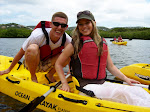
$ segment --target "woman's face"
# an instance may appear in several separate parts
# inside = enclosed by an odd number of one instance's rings
[[[85,36],[89,36],[91,33],[93,29],[93,26],[91,21],[87,19],[80,19],[78,22],[78,27],[81,34]]]

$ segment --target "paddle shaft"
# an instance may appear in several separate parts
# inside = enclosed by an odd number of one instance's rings
[[[47,92],[40,97],[38,97],[33,100],[27,105],[18,112],[30,112],[34,110],[47,96],[52,92],[56,90],[55,89],[61,84],[61,81],[59,81],[56,85],[51,87]],[[70,75],[69,73],[65,78],[67,79]]]
[[[54,88],[57,88],[61,83],[61,81],[59,81],[56,85],[46,92],[43,96],[46,97],[53,91],[56,89]],[[67,79],[70,75],[69,73],[68,76],[67,74],[65,78]]]

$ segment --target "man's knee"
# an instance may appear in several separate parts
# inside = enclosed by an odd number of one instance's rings
[[[39,46],[36,44],[31,44],[27,49],[25,53],[26,56],[37,56],[39,53]]]
[[[40,51],[39,50],[39,46],[35,44],[31,44],[27,49],[25,52],[25,62],[29,62],[33,60],[34,62],[35,60],[39,61],[39,55],[40,57],[39,53]]]

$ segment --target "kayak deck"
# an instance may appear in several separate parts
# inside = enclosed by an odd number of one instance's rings
[[[67,92],[63,91],[58,88],[57,87],[56,91],[49,94],[42,103],[37,106],[37,108],[41,109],[48,112],[48,111],[53,112],[103,112],[149,112],[150,108],[143,107],[113,102],[99,99],[91,97],[83,96],[79,95],[77,90],[75,89],[75,85],[78,85],[78,81],[77,83],[76,80],[71,77],[70,78],[66,80],[69,82],[69,85],[71,89],[71,92]],[[7,74],[0,76],[0,85],[4,86],[0,86],[0,90],[1,92],[10,96],[13,98],[25,103],[28,104],[34,99],[37,97],[42,95],[47,92],[50,88],[50,86],[54,86],[56,83],[47,84],[49,83],[45,77],[45,73],[38,73],[37,75],[39,83],[32,82],[31,79],[30,73],[21,65],[19,69],[18,68],[19,64],[17,64],[14,69],[8,74]],[[0,56],[0,70],[5,69],[10,65],[9,59],[8,59],[4,57],[2,61],[2,56]],[[55,73],[54,78],[58,81],[59,81],[59,77]],[[4,65],[3,67],[4,63],[8,63],[5,66]]]
[[[113,44],[123,45],[127,45],[127,41],[120,42],[112,41]]]
[[[144,84],[148,84],[149,86],[150,82],[150,64],[142,63],[136,63],[138,64],[134,64],[127,66],[126,66],[120,69],[120,71],[128,77],[139,81]]]

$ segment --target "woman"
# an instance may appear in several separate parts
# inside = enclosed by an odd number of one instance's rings
[[[86,10],[87,11],[82,11],[77,14],[77,22],[76,20],[77,26],[73,33],[72,39],[72,43],[68,44],[56,62],[55,67],[56,71],[58,74],[62,83],[62,87],[61,89],[68,92],[70,91],[67,81],[64,74],[63,67],[63,63],[69,59],[71,56],[71,70],[72,74],[76,77],[79,82],[81,87],[85,89],[93,91],[97,98],[101,98],[107,100],[125,103],[136,105],[142,105],[136,102],[140,100],[141,100],[142,103],[145,102],[145,99],[141,98],[144,93],[145,96],[145,94],[149,96],[150,95],[141,88],[128,86],[127,86],[116,84],[105,82],[106,73],[105,72],[105,68],[107,68],[110,73],[126,82],[130,85],[132,85],[132,83],[141,83],[139,82],[128,78],[122,73],[117,68],[113,63],[110,56],[107,44],[106,43],[105,39],[102,39],[98,33],[96,26],[95,18],[91,12]],[[134,99],[133,100],[131,96],[135,95],[136,93],[141,94]],[[148,105],[144,103],[145,105],[142,106],[146,106]],[[129,90],[131,90],[129,92],[125,92]],[[127,94],[130,92],[132,94]]]
[[[123,40],[121,36],[121,34],[118,38],[118,42],[123,42]]]

